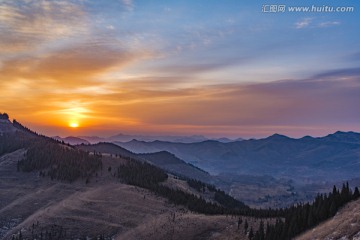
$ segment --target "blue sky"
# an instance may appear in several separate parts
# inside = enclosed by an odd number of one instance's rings
[[[314,135],[323,135],[339,130],[360,131],[360,111],[356,109],[360,98],[360,1],[154,1],[138,1],[134,0],[98,1],[83,0],[63,1],[18,1],[2,0],[0,4],[0,95],[0,108],[36,130],[50,135],[85,134],[110,135],[117,132],[159,134],[202,134],[210,136],[249,137],[266,136],[277,132],[293,136]],[[289,7],[311,7],[313,6],[354,7],[353,12],[290,12]],[[285,5],[285,12],[266,13],[261,10],[272,5]],[[69,129],[69,125],[75,122],[80,126],[76,129]]]
[[[262,2],[252,1],[225,1],[134,1],[125,10],[120,1],[111,5],[96,4],[94,12],[99,11],[104,19],[100,24],[111,27],[120,39],[128,38],[130,46],[133,41],[139,41],[146,48],[158,51],[161,57],[145,64],[149,69],[154,70],[177,66],[190,67],[203,66],[213,67],[216,75],[227,76],[225,81],[260,81],[275,80],[299,77],[306,77],[328,69],[357,67],[358,62],[351,61],[351,57],[359,51],[359,25],[357,8],[359,1],[342,1],[340,6],[355,6],[355,11],[351,13],[261,13],[262,5],[271,4],[280,4],[284,1],[266,1]],[[291,1],[285,6],[320,6],[324,5],[337,6],[333,1],[319,1],[309,2],[305,5],[301,2]],[[250,76],[240,77],[244,72]]]

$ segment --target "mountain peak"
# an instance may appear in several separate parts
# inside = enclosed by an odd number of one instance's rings
[[[314,138],[314,137],[307,135],[299,139],[304,140],[313,140]]]
[[[272,135],[265,139],[279,140],[290,139],[290,138],[284,135],[283,135],[276,133]]]
[[[342,131],[338,131],[336,132],[328,135],[323,138],[324,139],[328,141],[338,141],[347,142],[360,143],[360,133],[355,132],[351,131],[347,132]]]

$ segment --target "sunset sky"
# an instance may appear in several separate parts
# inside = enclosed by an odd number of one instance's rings
[[[111,136],[119,133],[136,134],[157,134],[187,135],[200,134],[211,137],[261,137],[279,133],[295,137],[307,135],[320,136],[337,131],[360,131],[360,1],[323,1],[319,0],[307,1],[292,0],[280,1],[218,1],[147,1],[117,0],[109,1],[75,0],[71,1],[13,0],[0,0],[0,112],[5,112],[33,130],[50,136],[85,135]],[[288,11],[275,13],[261,12],[266,4],[284,4],[288,6],[334,6],[355,7],[353,12],[298,13]]]

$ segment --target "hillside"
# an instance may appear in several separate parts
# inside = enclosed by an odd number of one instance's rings
[[[159,239],[157,234],[161,232],[163,240],[183,225],[186,232],[181,233],[191,237],[207,233],[221,236],[222,232],[226,232],[228,227],[235,225],[235,220],[222,216],[207,217],[197,214],[193,214],[182,208],[178,208],[168,203],[163,199],[144,189],[115,182],[107,169],[99,173],[103,176],[88,185],[81,182],[70,184],[39,178],[37,173],[24,173],[16,171],[16,163],[23,153],[23,149],[19,151],[0,157],[0,210],[0,239],[12,239],[12,234],[17,233],[21,230],[23,236],[46,234],[51,234],[55,237],[61,235],[61,239],[79,238],[86,236],[99,236],[103,235],[120,239]],[[183,219],[181,224],[176,224],[168,221],[174,214],[177,220]],[[110,159],[106,159],[106,165],[116,164]]]
[[[210,175],[202,170],[191,165],[178,158],[174,155],[168,152],[164,151],[155,153],[147,154],[136,154],[125,149],[117,145],[110,143],[99,143],[91,145],[83,145],[75,146],[79,149],[89,152],[96,152],[105,153],[117,156],[128,157],[140,160],[149,162],[165,170],[175,174],[189,178],[197,179],[203,181],[207,183],[215,183],[219,180]]]
[[[217,180],[208,173],[201,169],[193,166],[178,158],[173,154],[166,151],[163,151],[155,153],[138,154],[138,156],[147,160],[160,167],[165,169],[170,172],[175,173],[179,175],[194,179],[197,179],[209,183],[213,183]]]
[[[0,239],[10,239],[20,236],[31,239],[31,236],[42,236],[46,239],[54,238],[67,239],[90,237],[101,237],[119,239],[222,239],[247,239],[242,226],[238,230],[237,223],[237,218],[220,215],[209,216],[190,212],[186,208],[169,203],[166,199],[155,194],[148,190],[118,182],[114,176],[115,168],[125,161],[116,157],[104,156],[102,160],[104,166],[102,170],[97,173],[97,177],[92,178],[88,184],[81,180],[70,183],[54,181],[49,178],[39,177],[39,172],[18,172],[16,166],[18,161],[23,158],[25,150],[21,149],[14,152],[6,154],[0,157],[0,189],[1,193],[0,198]],[[176,188],[181,185],[190,191],[190,187],[173,178],[171,186]],[[252,226],[257,226],[258,222],[252,217],[242,217]]]
[[[186,238],[208,237],[214,235],[214,239],[221,239],[224,234],[232,239],[245,238],[245,234],[236,228],[236,219],[215,214],[239,210],[228,208],[227,204],[234,203],[244,209],[248,209],[245,205],[229,197],[222,192],[211,187],[210,194],[198,193],[188,185],[186,181],[173,178],[170,185],[161,182],[168,177],[166,172],[146,163],[124,156],[119,156],[119,148],[123,153],[132,154],[113,144],[118,153],[101,156],[96,153],[89,153],[61,143],[47,137],[38,135],[17,122],[6,121],[4,129],[17,128],[13,131],[3,131],[0,137],[0,146],[2,150],[0,156],[0,239],[68,239],[89,237],[94,238],[141,239],[167,239],[175,234],[181,239]],[[188,208],[198,212],[208,212],[214,215],[210,217],[200,214],[189,213]],[[257,224],[249,218],[249,224]],[[186,164],[177,159],[177,163]],[[229,233],[229,227],[234,230]]]
[[[310,230],[296,238],[296,240],[302,240],[325,239],[333,239],[352,240],[356,240],[360,239],[360,214],[359,216],[360,208],[360,199],[349,203],[345,206],[332,218]]]

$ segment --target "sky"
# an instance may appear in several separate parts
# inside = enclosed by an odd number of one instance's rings
[[[5,112],[23,124],[40,133],[51,136],[84,135],[110,136],[120,133],[158,135],[191,135],[200,134],[211,137],[263,137],[278,133],[294,137],[309,135],[322,136],[339,130],[360,132],[360,16],[360,2],[348,0],[337,1],[331,0],[241,1],[221,0],[199,1],[155,1],[118,0],[108,1],[82,0],[53,1],[37,0],[0,0],[0,112]],[[290,7],[318,7],[316,12],[293,12]],[[325,7],[333,7],[333,12],[326,11]]]

